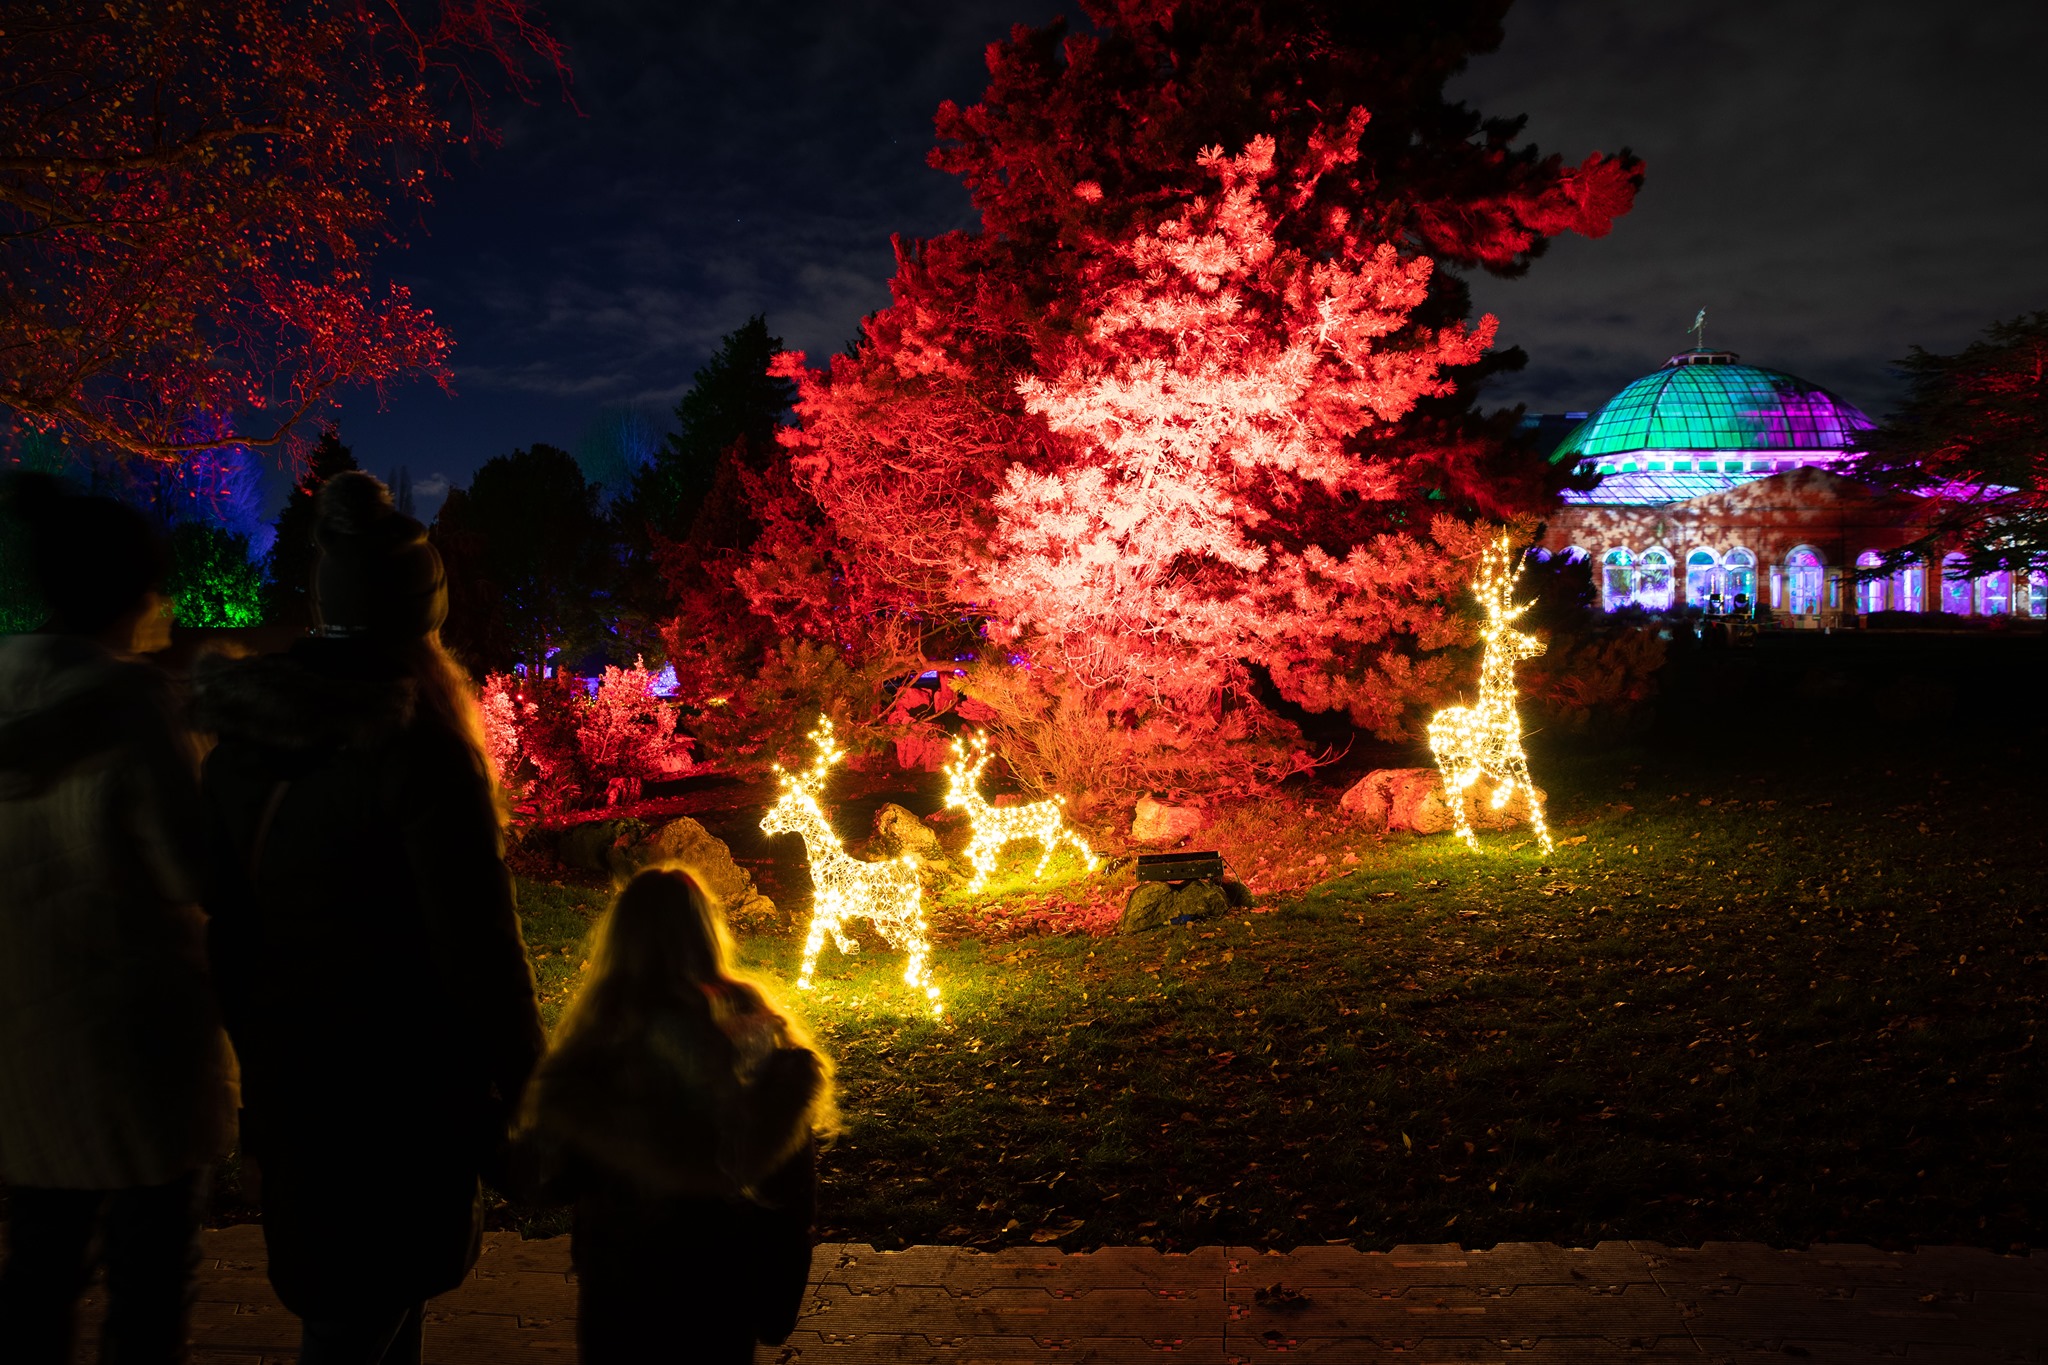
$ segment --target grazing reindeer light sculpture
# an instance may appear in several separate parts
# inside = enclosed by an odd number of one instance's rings
[[[765,834],[797,833],[804,842],[814,885],[814,905],[797,984],[799,989],[811,989],[816,959],[828,934],[842,953],[855,954],[859,947],[845,932],[846,921],[866,918],[891,945],[906,951],[905,984],[923,992],[934,1018],[942,1013],[940,993],[930,976],[930,946],[921,905],[922,888],[916,862],[908,857],[872,863],[849,856],[817,801],[831,768],[844,754],[835,744],[830,720],[822,716],[810,735],[817,753],[811,768],[800,774],[776,768],[783,782],[782,794],[760,823]]]
[[[972,738],[973,759],[957,738],[952,744],[955,761],[944,768],[950,782],[945,805],[964,809],[970,817],[974,836],[964,855],[976,871],[968,891],[980,890],[994,868],[997,854],[1011,842],[1028,840],[1039,844],[1043,853],[1032,876],[1041,876],[1061,841],[1070,844],[1079,852],[1092,873],[1099,861],[1085,841],[1065,821],[1061,797],[1016,806],[992,807],[979,793],[979,780],[990,759],[985,733]]]
[[[1515,701],[1514,670],[1518,661],[1543,653],[1544,644],[1513,626],[1529,605],[1512,601],[1521,566],[1506,532],[1484,552],[1474,590],[1487,616],[1481,632],[1485,647],[1477,705],[1440,709],[1427,724],[1428,739],[1444,782],[1446,803],[1451,807],[1459,835],[1475,850],[1478,846],[1467,812],[1467,793],[1483,776],[1495,782],[1490,802],[1494,811],[1504,809],[1519,787],[1525,797],[1530,825],[1545,852],[1553,850],[1553,843],[1545,823],[1539,795],[1530,778]]]

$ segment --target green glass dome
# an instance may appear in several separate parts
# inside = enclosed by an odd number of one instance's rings
[[[1843,451],[1852,448],[1856,434],[1874,425],[1861,411],[1823,389],[1788,374],[1741,364],[1733,352],[1696,350],[1674,356],[1663,368],[1628,385],[1565,438],[1551,458],[1553,462],[1587,460],[1602,462],[1643,451]]]

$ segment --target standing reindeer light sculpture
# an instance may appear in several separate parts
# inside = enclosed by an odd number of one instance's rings
[[[803,840],[814,886],[814,905],[797,983],[799,990],[811,989],[816,959],[828,934],[842,953],[856,954],[859,946],[844,931],[849,920],[866,919],[890,944],[906,952],[905,984],[922,992],[934,1018],[942,1013],[940,991],[931,979],[929,939],[921,906],[922,890],[916,860],[906,857],[872,863],[848,855],[818,801],[832,766],[844,755],[835,743],[830,720],[822,716],[810,736],[817,752],[810,769],[798,774],[776,767],[782,782],[781,796],[762,819],[761,828],[767,834],[797,833]]]
[[[1484,648],[1477,705],[1441,709],[1430,720],[1426,730],[1460,837],[1476,851],[1478,845],[1468,816],[1467,792],[1484,777],[1494,783],[1489,802],[1493,810],[1503,810],[1519,789],[1525,798],[1529,822],[1544,852],[1554,848],[1544,817],[1539,794],[1531,781],[1515,699],[1514,670],[1518,662],[1544,652],[1543,643],[1513,625],[1529,606],[1512,600],[1522,567],[1506,532],[1483,553],[1474,590],[1487,616],[1481,631]]]
[[[986,734],[976,734],[971,741],[972,756],[957,738],[951,743],[955,761],[944,768],[950,782],[945,805],[962,809],[970,816],[973,836],[964,856],[976,871],[968,891],[979,891],[995,867],[996,855],[1011,842],[1030,841],[1040,844],[1042,855],[1032,876],[1041,876],[1061,842],[1073,845],[1092,873],[1099,861],[1083,838],[1065,822],[1062,798],[1057,797],[1021,805],[994,808],[980,795],[979,780],[989,761]]]

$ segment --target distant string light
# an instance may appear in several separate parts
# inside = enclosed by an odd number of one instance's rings
[[[941,993],[931,979],[929,938],[921,906],[922,889],[916,861],[908,855],[881,862],[868,862],[849,856],[817,800],[831,769],[844,754],[836,745],[830,720],[822,716],[810,735],[817,753],[811,767],[800,775],[775,766],[782,783],[782,794],[760,824],[767,834],[797,833],[804,841],[814,887],[814,905],[797,983],[799,989],[811,989],[816,959],[828,934],[842,953],[856,954],[859,946],[844,931],[848,920],[867,919],[891,945],[906,951],[905,985],[922,992],[934,1018],[942,1014]]]
[[[1007,807],[993,807],[980,795],[979,780],[990,759],[986,734],[976,734],[971,741],[973,757],[957,738],[952,744],[955,761],[944,769],[950,781],[946,805],[967,811],[974,835],[964,855],[976,871],[968,891],[979,891],[993,871],[998,853],[1011,842],[1028,841],[1040,844],[1042,855],[1032,875],[1041,877],[1060,843],[1072,844],[1092,872],[1100,863],[1084,839],[1065,820],[1062,797]]]
[[[1494,811],[1503,811],[1518,790],[1524,794],[1530,824],[1544,852],[1554,847],[1544,819],[1540,796],[1529,775],[1515,693],[1514,670],[1519,661],[1543,653],[1543,643],[1513,625],[1529,606],[1512,600],[1522,566],[1505,531],[1484,553],[1473,589],[1487,615],[1480,632],[1485,646],[1477,705],[1446,708],[1433,715],[1426,729],[1460,838],[1476,850],[1478,845],[1467,811],[1468,792],[1483,778],[1494,781],[1489,804]]]

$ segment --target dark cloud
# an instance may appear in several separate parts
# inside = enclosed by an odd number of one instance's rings
[[[1696,308],[1709,309],[1709,338],[1881,410],[1893,396],[1886,364],[1913,343],[1954,348],[1992,318],[2048,304],[2048,175],[2033,108],[2048,31],[2048,5],[1999,2],[1629,4],[1613,0],[1524,0],[1510,15],[1503,51],[1477,60],[1455,88],[1488,113],[1528,113],[1530,139],[1569,158],[1630,145],[1650,163],[1639,208],[1602,241],[1563,240],[1520,281],[1477,280],[1475,294],[1532,361],[1495,394],[1547,410],[1591,406],[1683,345]],[[887,295],[892,233],[923,237],[972,223],[964,191],[924,163],[937,103],[980,93],[983,48],[1016,21],[1042,22],[1057,5],[999,0],[776,4],[560,0],[550,14],[572,47],[579,114],[551,98],[506,112],[503,145],[459,167],[397,267],[458,337],[456,399],[422,386],[397,392],[387,412],[360,401],[344,413],[344,434],[372,470],[404,465],[461,484],[483,459],[538,440],[570,447],[609,404],[667,409],[721,336],[758,311],[788,343],[820,357],[840,348]]]

